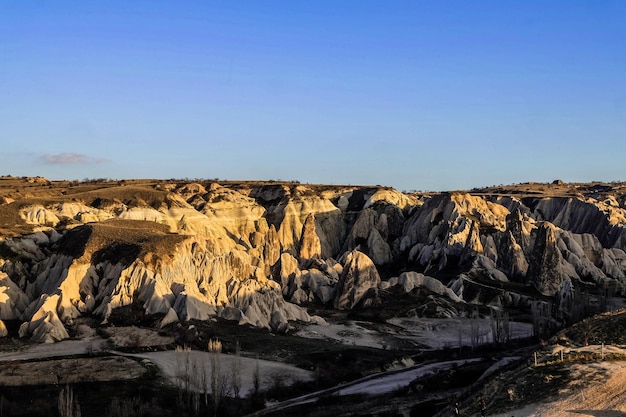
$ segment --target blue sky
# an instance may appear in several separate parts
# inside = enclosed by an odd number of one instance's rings
[[[402,190],[447,190],[530,181],[626,180],[626,1],[556,1],[365,1],[14,1],[0,0],[0,175],[41,175],[52,179],[115,178],[179,178],[278,179],[317,183],[390,185]]]

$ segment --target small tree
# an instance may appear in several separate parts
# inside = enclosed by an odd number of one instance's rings
[[[74,395],[73,387],[68,384],[60,391],[58,398],[58,407],[59,413],[61,417],[80,417],[81,415],[80,407]]]
[[[506,343],[510,341],[510,326],[508,313],[504,311],[491,310],[490,317],[490,327],[491,325],[493,344],[498,345]]]
[[[191,373],[191,349],[185,345],[185,347],[177,346],[175,350],[176,354],[176,371],[175,375],[178,382],[178,397],[179,405],[182,406],[188,405],[190,401],[190,395],[191,391],[190,388],[192,376]]]
[[[257,355],[257,357],[255,365],[253,372],[253,396],[257,397],[260,393],[261,380],[260,373],[260,363]]]
[[[554,325],[552,319],[552,303],[541,301],[534,301],[531,306],[533,321],[533,327],[534,335],[542,340],[550,337],[554,329]]]
[[[221,359],[222,343],[217,339],[211,339],[208,344],[208,350],[210,354],[211,374],[211,388],[215,412],[215,415],[217,415],[222,393],[223,393],[223,377],[221,373]]]
[[[208,409],[209,404],[208,399],[209,375],[208,377],[206,362],[203,356],[201,366],[200,381],[200,385],[202,390],[204,401],[205,408]]]
[[[234,360],[232,366],[231,378],[232,390],[233,395],[236,399],[240,399],[241,385],[242,387],[241,374],[241,367],[240,346],[237,340],[235,348],[235,355]]]
[[[471,314],[470,325],[470,337],[471,345],[472,349],[476,349],[478,347],[480,340],[480,322],[479,313],[476,308]]]

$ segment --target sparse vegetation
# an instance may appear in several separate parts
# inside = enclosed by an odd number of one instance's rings
[[[58,407],[59,413],[61,417],[80,417],[81,415],[80,406],[77,400],[74,396],[74,390],[72,385],[67,384],[62,388],[58,398]]]

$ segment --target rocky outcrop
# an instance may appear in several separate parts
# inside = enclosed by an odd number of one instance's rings
[[[29,318],[29,321],[25,322],[20,326],[19,333],[19,337],[31,336],[31,339],[36,342],[49,343],[66,339],[69,335],[59,317],[57,313],[57,307],[61,298],[59,294],[52,295],[44,294],[30,305],[24,315]]]
[[[25,311],[28,305],[28,298],[20,288],[12,281],[9,278],[5,273],[0,272],[0,320],[18,320],[22,318],[22,312]]]
[[[428,294],[450,307],[462,302],[525,309],[529,309],[531,294],[570,309],[572,296],[579,288],[622,294],[626,287],[626,218],[622,194],[606,195],[607,190],[590,187],[589,195],[545,197],[501,193],[476,195],[460,192],[409,196],[387,187],[348,187],[312,186],[293,183],[225,183],[209,182],[114,185],[82,193],[53,196],[47,187],[45,198],[22,201],[4,195],[0,228],[4,233],[16,224],[15,232],[0,238],[0,320],[21,320],[20,335],[44,342],[64,339],[76,318],[86,314],[98,316],[106,323],[117,308],[130,306],[145,316],[157,316],[160,327],[189,320],[223,319],[284,332],[289,330],[291,321],[321,322],[307,313],[306,307],[314,303],[345,310],[379,304],[379,289],[420,297]]]
[[[321,256],[321,243],[316,231],[315,217],[311,213],[307,218],[303,226],[299,244],[299,251],[298,255],[301,260],[308,260],[322,257]]]
[[[530,282],[539,292],[545,295],[554,295],[564,279],[561,267],[561,254],[557,247],[557,243],[556,239],[554,226],[548,223],[545,223],[537,228],[530,260],[530,264],[528,274]]]
[[[606,202],[592,200],[584,200],[571,198],[548,198],[526,201],[529,205],[533,206],[533,211],[539,219],[547,220],[560,228],[576,234],[594,234],[605,247],[619,247],[623,248],[626,243],[626,211],[618,206],[610,200]]]
[[[506,216],[510,213],[507,209],[501,206],[471,195],[454,193],[438,195],[425,202],[405,224],[401,249],[409,252],[409,260],[417,262],[429,271],[440,271],[450,266],[458,266],[474,256],[483,252],[483,248],[480,236],[481,230],[494,231],[501,231],[506,229]]]
[[[334,307],[341,310],[352,309],[365,298],[374,298],[377,289],[380,283],[380,277],[374,264],[366,255],[356,250],[347,254],[343,271],[338,283],[334,301]]]
[[[8,331],[3,321],[1,319],[0,321],[0,338],[8,336]]]
[[[380,289],[385,289],[396,288],[405,293],[409,293],[416,289],[424,289],[432,293],[446,297],[455,302],[462,302],[462,299],[451,289],[442,284],[442,282],[435,278],[427,276],[423,274],[412,271],[403,273],[398,277],[393,277],[387,281],[384,281],[379,284]]]
[[[333,257],[337,255],[345,232],[341,212],[329,199],[321,197],[310,189],[301,185],[290,187],[275,185],[251,190],[249,196],[256,199],[266,210],[266,217],[268,224],[274,225],[283,250],[294,254],[298,253],[298,247],[307,217],[311,215],[315,218],[315,231],[320,241],[322,258]]]

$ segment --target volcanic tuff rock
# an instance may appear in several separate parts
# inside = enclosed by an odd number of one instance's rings
[[[66,183],[62,182],[33,182],[11,177],[0,178],[0,320],[20,322],[19,335],[46,342],[67,338],[76,318],[90,314],[106,322],[119,307],[130,307],[142,316],[157,318],[160,326],[194,319],[205,320],[217,317],[282,332],[289,331],[289,321],[323,323],[321,318],[308,315],[306,307],[314,303],[344,310],[380,305],[387,291],[444,300],[447,315],[466,302],[526,310],[535,300],[552,300],[564,309],[571,309],[575,291],[609,290],[622,295],[626,284],[626,214],[623,187],[561,184],[532,184],[464,192],[407,195],[386,187],[325,186],[290,183],[146,181]]]
[[[353,308],[365,297],[370,289],[376,291],[380,282],[380,277],[373,262],[364,254],[355,250],[345,256],[345,264],[336,292],[334,302],[334,307],[341,310]]]

